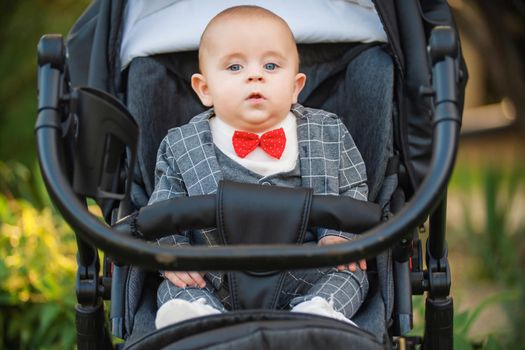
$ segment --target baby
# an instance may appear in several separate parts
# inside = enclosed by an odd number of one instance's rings
[[[199,52],[200,73],[192,75],[191,84],[203,104],[211,109],[194,117],[188,124],[170,130],[160,145],[156,167],[156,185],[149,204],[179,196],[189,196],[215,193],[220,179],[292,187],[311,187],[316,194],[348,196],[365,201],[368,194],[365,165],[348,131],[334,114],[297,105],[298,96],[305,84],[306,76],[299,72],[299,58],[296,44],[287,23],[272,12],[256,6],[237,6],[221,12],[210,21],[201,37]],[[287,272],[276,308],[322,315],[349,322],[363,302],[368,290],[366,261],[334,267]],[[157,299],[159,308],[156,320],[156,328],[195,317],[225,312],[231,308],[229,292],[224,273],[212,272],[163,272],[164,280],[158,288]],[[158,242],[179,246],[194,244],[219,245],[220,241],[216,228],[177,233]],[[325,245],[342,243],[353,238],[354,234],[328,229],[319,228],[306,234],[304,242]]]

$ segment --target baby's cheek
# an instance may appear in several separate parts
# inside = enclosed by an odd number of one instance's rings
[[[235,99],[233,97],[227,98],[229,97],[224,94],[220,94],[214,98],[214,104],[215,112],[219,115],[225,118],[229,118],[237,109],[238,104],[234,103]]]

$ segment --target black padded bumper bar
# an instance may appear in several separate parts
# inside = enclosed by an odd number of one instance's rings
[[[140,209],[137,213],[126,218],[113,227],[117,231],[149,240],[162,237],[169,233],[178,232],[190,229],[201,229],[219,226],[218,222],[222,221],[218,216],[225,213],[217,213],[218,205],[218,198],[213,195],[169,199]],[[305,216],[307,227],[326,227],[356,233],[360,233],[380,223],[381,219],[381,209],[377,204],[357,200],[347,197],[312,195],[307,208],[298,212],[297,216]],[[228,221],[249,225],[246,215],[257,210],[264,213],[263,216],[268,217],[267,221],[282,220],[296,221],[300,218],[290,218],[293,208],[290,199],[300,191],[291,188],[275,187],[226,182],[221,182],[220,188],[228,193],[231,201],[235,200],[238,207],[233,212],[229,210],[228,215],[235,216]],[[274,214],[268,213],[273,210]]]

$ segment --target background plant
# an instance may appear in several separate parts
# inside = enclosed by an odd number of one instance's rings
[[[494,167],[487,167],[483,173],[479,186],[467,188],[468,198],[475,198],[475,191],[481,189],[481,199],[484,214],[481,221],[473,215],[471,208],[473,203],[468,200],[464,202],[464,229],[466,234],[472,237],[471,251],[485,263],[479,265],[478,273],[480,277],[494,281],[515,285],[522,276],[522,263],[519,258],[525,250],[524,240],[525,236],[525,219],[519,217],[517,222],[513,222],[512,217],[520,199],[519,194],[523,195],[523,187],[525,183],[525,178],[523,169],[516,167],[507,172]]]
[[[456,309],[454,317],[454,348],[459,350],[468,349],[525,349],[525,306],[525,219],[521,210],[525,196],[525,172],[518,161],[511,168],[505,168],[488,165],[480,172],[478,167],[473,168],[459,165],[456,169],[452,180],[449,199],[460,198],[460,208],[452,208],[448,211],[459,210],[459,223],[449,228],[447,236],[450,250],[455,250],[456,254],[450,259],[452,271],[466,269],[463,273],[468,276],[468,280],[452,279],[452,287],[464,292],[463,298],[470,298],[469,292],[462,291],[466,287],[481,282],[494,286],[494,291],[483,298],[471,308],[460,311]],[[502,309],[509,323],[507,328],[496,322],[487,334],[473,335],[476,324],[480,322],[484,313],[491,313],[494,308]],[[424,298],[414,297],[414,312],[417,320],[424,320]],[[413,334],[423,335],[423,325],[417,322]],[[461,304],[461,298],[455,298],[455,307]]]
[[[516,349],[512,347],[508,348],[501,339],[504,334],[499,334],[496,330],[494,333],[488,334],[482,339],[473,339],[470,333],[475,323],[479,318],[481,313],[487,311],[490,306],[516,300],[517,296],[512,292],[505,292],[507,293],[495,294],[487,298],[473,308],[465,310],[459,312],[455,310],[453,322],[454,326],[453,333],[453,345],[455,350],[465,350],[480,349],[495,350]],[[418,320],[425,320],[425,296],[414,296],[413,301],[415,318]],[[411,333],[413,335],[422,335],[424,332],[424,324],[418,321]]]
[[[1,1],[0,10],[0,74],[0,107],[0,161],[15,160],[31,167],[36,157],[33,130],[37,106],[36,92],[37,70],[36,50],[38,41],[43,34],[50,33],[59,33],[65,36],[79,15],[88,7],[90,0],[18,0],[14,1]]]
[[[75,264],[76,245],[73,233],[59,216],[49,207],[37,207],[25,199],[13,197],[13,192],[18,190],[22,193],[31,193],[30,198],[45,198],[44,194],[37,191],[41,185],[26,181],[31,177],[22,179],[17,176],[28,173],[26,168],[19,164],[13,168],[18,169],[11,174],[13,180],[19,179],[14,189],[0,195],[0,270],[0,347],[4,349],[72,349],[75,343],[74,320],[76,262]],[[6,169],[5,165],[0,162],[0,169]],[[6,189],[6,181],[0,183]]]

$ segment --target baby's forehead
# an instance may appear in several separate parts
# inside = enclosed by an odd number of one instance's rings
[[[222,35],[224,26],[231,28],[235,31],[252,33],[256,30],[264,32],[267,36],[274,35],[278,35],[279,37],[289,39],[292,44],[295,45],[295,40],[291,31],[287,23],[280,17],[268,11],[265,11],[260,13],[256,10],[246,12],[242,11],[238,13],[236,12],[219,15],[212,19],[204,31],[201,38],[200,47],[205,46],[213,39],[217,39],[217,36]]]
[[[248,11],[241,10],[230,13],[222,13],[212,19],[206,28],[201,38],[199,50],[199,60],[201,65],[203,59],[224,50],[225,47],[236,46],[241,48],[237,51],[242,51],[244,43],[249,44],[255,42],[253,38],[259,35],[263,35],[262,40],[257,41],[258,47],[261,51],[276,51],[276,47],[284,43],[285,48],[282,54],[286,56],[297,56],[297,47],[292,33],[286,22],[281,18],[271,12],[261,9],[248,9]],[[275,37],[275,41],[270,39]]]

